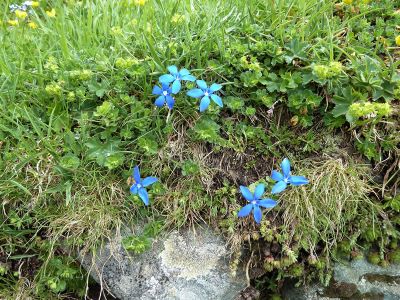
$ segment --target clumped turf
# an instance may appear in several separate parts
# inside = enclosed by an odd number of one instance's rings
[[[367,218],[371,223],[376,222],[377,212],[375,205],[372,199],[373,187],[371,180],[369,167],[339,158],[328,158],[327,160],[317,161],[311,161],[305,169],[296,170],[307,177],[313,183],[300,189],[292,189],[282,196],[282,204],[284,224],[289,230],[289,236],[295,236],[305,249],[309,250],[312,255],[316,255],[317,243],[323,242],[325,252],[330,252],[337,246],[338,242],[348,238],[350,234],[363,229],[357,227],[361,219]],[[350,224],[355,223],[354,229]]]
[[[138,1],[131,0],[113,1],[41,1],[29,16],[15,25],[15,15],[9,10],[10,0],[0,3],[0,196],[2,203],[0,218],[0,299],[28,298],[51,299],[67,295],[80,300],[86,292],[86,274],[64,253],[65,246],[91,252],[123,226],[146,224],[145,234],[125,240],[125,246],[134,252],[143,252],[150,239],[168,229],[206,222],[226,236],[232,248],[232,270],[245,264],[250,281],[267,296],[279,292],[284,278],[293,277],[304,283],[316,278],[327,283],[333,259],[358,257],[364,251],[382,265],[397,261],[400,218],[399,181],[399,98],[400,94],[399,57],[399,3],[390,0],[372,1],[269,0],[265,1],[160,0]],[[198,78],[222,84],[223,110],[212,104],[202,115],[198,111],[199,101],[179,93],[173,111],[155,108],[151,89],[170,64],[185,67]],[[295,170],[311,179],[309,185],[287,191],[279,197],[279,207],[265,213],[260,227],[251,218],[239,219],[235,216],[244,203],[237,186],[262,182],[271,187],[273,183],[269,176],[285,156],[291,158]],[[128,194],[131,172],[134,165],[139,165],[143,176],[156,176],[160,180],[149,189],[151,205],[146,208],[138,197]],[[250,250],[240,257],[240,247]],[[182,90],[195,87],[189,82]]]

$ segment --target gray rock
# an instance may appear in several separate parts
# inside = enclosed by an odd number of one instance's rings
[[[284,288],[283,298],[289,300],[318,300],[327,299],[331,300],[336,299],[391,300],[396,300],[400,299],[400,265],[394,265],[384,268],[376,265],[372,265],[362,258],[351,262],[347,264],[343,263],[337,263],[334,267],[334,277],[329,286],[325,288],[319,284],[314,284],[310,286],[297,288],[289,284]]]
[[[226,300],[233,299],[246,285],[246,278],[243,272],[238,272],[234,278],[229,267],[228,250],[222,238],[209,229],[205,228],[196,228],[196,231],[186,229],[179,232],[175,231],[169,234],[164,238],[154,241],[152,249],[140,255],[134,255],[125,251],[121,244],[121,238],[108,243],[93,257],[89,255],[81,256],[82,264],[98,282],[102,282],[107,290],[122,300],[128,299],[153,300],[161,299],[192,300],[222,299]]]
[[[368,263],[365,259],[353,260],[349,265],[341,264],[336,264],[334,270],[334,277],[337,282],[344,282],[355,286],[359,293],[364,294],[369,294],[382,295],[384,300],[400,299],[400,265],[391,265],[387,267],[382,267]]]

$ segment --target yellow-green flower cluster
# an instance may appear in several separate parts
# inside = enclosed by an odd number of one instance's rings
[[[76,96],[74,92],[72,91],[68,93],[67,96],[67,100],[71,102],[75,100]]]
[[[400,35],[399,35],[395,37],[395,42],[397,46],[400,46]]]
[[[29,14],[25,11],[17,9],[15,12],[15,16],[17,17],[17,19],[25,20],[28,15]]]
[[[113,26],[111,29],[111,34],[115,36],[123,35],[123,31],[121,27],[119,26]]]
[[[46,15],[51,18],[55,18],[56,16],[56,12],[54,8],[50,10],[48,10],[46,11]]]
[[[180,14],[174,14],[171,19],[171,22],[176,24],[183,23],[185,20],[185,16]]]
[[[148,0],[134,0],[135,5],[140,6],[144,6]]]
[[[135,58],[118,58],[115,63],[115,64],[118,69],[128,69],[133,66],[139,64],[139,61]]]
[[[49,95],[54,96],[61,96],[62,90],[61,86],[57,84],[50,84],[45,87],[45,90]]]
[[[86,81],[90,79],[93,75],[93,72],[90,70],[85,69],[83,70],[76,70],[72,71],[69,73],[70,77],[77,80]]]
[[[56,72],[59,68],[56,58],[50,55],[46,62],[44,66],[44,68],[53,72]]]
[[[386,117],[390,115],[392,111],[391,106],[387,103],[382,103],[362,102],[358,102],[350,105],[349,109],[349,113],[353,118],[358,119],[362,117],[369,118],[382,117]]]
[[[318,78],[322,80],[329,79],[339,76],[343,71],[343,65],[339,62],[334,61],[329,63],[329,65],[314,65],[313,68],[313,72]]]
[[[257,72],[262,71],[262,68],[256,58],[251,56],[242,56],[240,59],[240,63],[242,68],[255,71]]]
[[[144,6],[148,0],[122,0],[121,3],[122,5],[127,6]]]

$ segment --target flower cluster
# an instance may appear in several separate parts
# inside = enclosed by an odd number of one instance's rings
[[[15,15],[15,19],[11,19],[7,21],[8,25],[13,26],[18,26],[20,21],[26,21],[28,26],[32,29],[36,29],[38,27],[36,23],[30,20],[29,19],[29,15],[33,13],[33,12],[32,8],[36,8],[40,5],[38,1],[25,1],[20,5],[16,4],[12,4],[9,6],[10,12],[14,14]]]
[[[162,107],[165,103],[171,110],[176,102],[174,96],[182,89],[182,81],[188,81],[192,82],[196,81],[198,88],[191,89],[187,93],[188,96],[195,98],[201,98],[199,110],[202,112],[207,109],[212,99],[219,107],[223,107],[223,103],[221,97],[220,97],[214,93],[218,91],[223,87],[220,84],[214,83],[208,87],[207,83],[203,80],[198,80],[186,69],[178,70],[177,66],[169,66],[168,68],[169,74],[160,75],[159,82],[161,83],[161,87],[156,85],[153,89],[152,93],[157,96],[154,104],[159,107]]]
[[[266,208],[273,208],[277,204],[275,200],[269,198],[261,199],[265,191],[265,187],[263,183],[256,186],[254,193],[251,193],[249,189],[244,186],[240,186],[240,190],[243,196],[249,203],[242,208],[238,213],[238,217],[244,217],[249,215],[253,211],[254,220],[258,223],[260,223],[262,218],[262,214],[261,207]],[[289,160],[286,158],[281,162],[282,173],[274,170],[272,171],[271,178],[277,182],[273,187],[270,194],[276,194],[281,192],[285,190],[288,185],[298,186],[307,184],[308,180],[303,176],[297,176],[291,175],[291,169]]]
[[[203,80],[198,80],[185,68],[179,70],[177,66],[168,66],[169,74],[165,74],[159,77],[160,85],[153,86],[152,94],[157,96],[154,104],[158,107],[163,107],[165,104],[170,110],[174,107],[175,101],[174,95],[178,94],[182,90],[182,81],[196,82],[197,87],[187,91],[187,95],[197,99],[201,99],[199,109],[201,113],[209,107],[211,100],[220,107],[224,107],[221,97],[216,94],[223,87],[219,84],[213,82],[210,86]],[[243,217],[247,216],[253,211],[254,220],[260,224],[262,217],[262,212],[261,208],[273,208],[278,204],[274,199],[266,198],[262,199],[265,189],[264,184],[258,184],[255,189],[254,193],[250,192],[249,188],[240,185],[240,190],[243,196],[249,203],[242,208],[238,213],[238,217]],[[286,157],[281,163],[282,173],[272,170],[271,178],[277,182],[271,190],[271,194],[276,194],[285,190],[288,185],[297,186],[307,184],[308,180],[303,176],[299,176],[291,175],[290,162]],[[145,187],[157,181],[155,177],[148,177],[141,180],[138,167],[136,166],[133,173],[134,184],[132,185],[130,190],[132,194],[138,194],[146,206],[150,203]]]
[[[240,186],[240,190],[243,196],[249,203],[244,206],[238,213],[238,217],[246,217],[253,211],[254,220],[258,225],[261,221],[262,217],[262,212],[261,208],[272,208],[278,205],[276,201],[270,198],[261,198],[265,192],[265,184],[258,184],[252,194],[248,187]],[[291,175],[291,169],[289,160],[286,158],[281,162],[282,173],[274,170],[272,171],[271,178],[277,182],[273,187],[271,191],[272,194],[276,194],[281,192],[286,189],[288,185],[298,186],[307,184],[308,180],[303,176],[299,176]],[[148,206],[150,202],[146,187],[158,181],[158,179],[150,176],[142,179],[140,174],[139,167],[135,165],[132,176],[133,183],[130,188],[130,192],[135,195],[138,195],[146,206]]]

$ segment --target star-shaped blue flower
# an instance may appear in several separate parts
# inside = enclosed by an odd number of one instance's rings
[[[206,109],[207,109],[210,103],[210,97],[218,106],[223,107],[223,103],[221,97],[218,97],[220,96],[214,94],[214,93],[222,88],[221,84],[213,83],[209,88],[204,80],[197,80],[196,82],[199,88],[196,88],[188,91],[187,94],[188,96],[196,98],[202,98],[200,104],[200,112],[202,112]]]
[[[161,87],[157,86],[157,85],[153,87],[152,94],[160,96],[155,100],[154,104],[159,107],[161,107],[166,103],[169,109],[172,109],[174,105],[175,101],[174,97],[172,95],[173,93],[168,83],[161,83]]]
[[[240,186],[240,189],[243,196],[250,203],[244,206],[238,213],[238,217],[243,217],[247,216],[251,213],[252,209],[255,222],[260,224],[262,217],[262,212],[260,207],[269,208],[273,208],[277,203],[273,200],[268,198],[264,199],[260,199],[264,193],[265,189],[264,184],[258,184],[255,190],[253,195],[248,188],[244,186]]]
[[[149,205],[149,199],[147,191],[145,188],[150,185],[156,182],[157,182],[157,178],[153,177],[147,177],[142,180],[140,176],[140,172],[138,166],[135,166],[133,171],[133,175],[134,183],[130,188],[130,192],[135,195],[138,194],[146,206]]]
[[[172,81],[172,93],[176,94],[180,91],[181,87],[181,80],[191,81],[192,82],[196,80],[197,79],[193,76],[189,74],[191,73],[186,69],[181,69],[179,72],[177,67],[175,66],[170,66],[167,68],[170,73],[171,74],[167,74],[160,76],[159,80],[161,83],[165,83],[170,84]]]
[[[303,176],[295,176],[291,175],[291,172],[290,161],[286,158],[282,161],[281,166],[283,174],[277,171],[273,170],[271,176],[271,178],[277,182],[273,187],[271,192],[272,194],[276,194],[281,192],[286,189],[286,187],[290,184],[294,186],[298,186],[308,184],[309,181]]]

